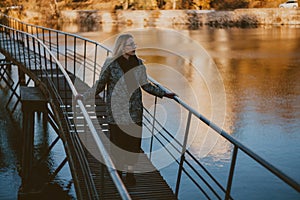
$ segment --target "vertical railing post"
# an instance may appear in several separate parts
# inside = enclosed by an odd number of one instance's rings
[[[67,69],[67,61],[68,57],[67,59],[68,55],[66,54],[68,54],[67,50],[68,52],[67,48],[68,42],[67,41],[68,37],[67,39],[67,34],[65,34],[65,59],[64,57],[65,61],[65,69]]]
[[[38,52],[39,64],[41,67],[42,63],[41,51],[41,47],[39,42],[37,43],[38,47]],[[35,70],[37,70],[37,64],[35,67]]]
[[[234,172],[236,160],[237,156],[238,148],[235,144],[232,157],[231,165],[230,169],[229,174],[227,185],[225,200],[228,200],[230,197],[230,195],[232,183]]]
[[[73,55],[74,53],[73,58],[73,73],[75,76],[76,72],[76,55],[77,53],[76,52],[77,48],[76,43],[76,37],[74,37],[74,43],[73,44],[74,48],[73,51],[74,49]]]
[[[189,131],[190,127],[192,113],[193,112],[189,111],[188,116],[186,128],[186,130],[183,143],[182,148],[181,157],[179,166],[177,179],[176,184],[175,195],[178,197],[179,190],[181,178],[182,170],[183,170],[183,166],[185,159],[186,146],[187,144]]]
[[[51,36],[52,38],[51,33],[52,35],[51,30],[48,31],[49,37],[48,35],[49,41],[48,40],[49,44],[49,48],[51,52],[52,50],[52,43]]]
[[[37,30],[39,30],[37,26],[35,28],[36,33],[36,37],[40,39],[39,36],[39,31]]]
[[[83,65],[83,74],[82,77],[83,75],[82,80],[84,83],[86,79],[85,80],[86,68],[86,59],[87,59],[86,55],[87,51],[86,53],[87,47],[87,42],[85,39],[84,44],[84,56],[83,60],[84,58]]]
[[[37,58],[36,60],[37,55],[36,48],[35,40],[33,37],[32,41],[33,39],[33,44],[34,58],[34,68],[36,71],[37,62]]]
[[[47,69],[48,62],[47,61],[47,52],[45,47],[43,47],[43,52],[44,54],[43,55],[44,59],[43,57],[45,65],[45,69]],[[40,65],[40,70],[42,76],[42,65]]]
[[[157,96],[155,96],[155,102],[154,107],[153,120],[151,134],[150,149],[150,159],[151,161],[152,151],[153,144],[154,134],[155,126],[156,116],[157,100]]]
[[[59,34],[57,31],[56,36],[57,50],[57,58],[59,61]]]
[[[9,30],[9,29],[7,30],[11,33],[9,34],[12,34],[12,38],[14,42],[16,39],[16,31],[14,30]],[[12,46],[12,52],[15,54],[13,55],[17,55],[17,52],[15,43],[14,43],[10,46]],[[7,46],[8,44],[8,39],[7,41]]]
[[[24,54],[25,56],[26,46],[27,44],[27,53],[28,57],[29,69],[31,68],[31,59],[30,55],[31,57],[30,52],[30,40],[29,42],[30,38],[27,36],[29,35],[25,35],[26,40],[26,44],[24,41]],[[27,62],[25,60],[24,58],[24,62]]]
[[[18,56],[21,62],[21,53],[19,47],[18,49]],[[16,38],[17,42],[19,42],[19,36],[17,30],[16,32]],[[16,44],[17,44],[15,41],[14,44],[17,48]],[[18,44],[18,46],[19,46],[19,45]],[[17,54],[16,53],[16,55],[17,55]]]
[[[23,52],[21,52],[23,56],[24,61],[26,64],[26,51],[24,37],[28,37],[26,35],[24,36],[21,32],[19,33],[22,40],[17,44],[19,45],[17,46],[22,47]]]
[[[12,34],[13,40],[14,41],[15,41],[16,37],[16,32],[17,31],[13,30],[8,29],[10,35],[8,39],[12,39],[10,38]],[[16,55],[17,55],[17,52],[16,47],[14,42],[13,44],[9,46],[11,46],[11,52],[15,53],[13,54]],[[7,40],[6,44],[8,45],[8,41],[10,40]]]
[[[94,66],[93,79],[93,84],[95,81],[96,70],[97,62],[97,45],[96,43],[95,48],[94,62]]]
[[[45,45],[45,29],[42,29],[42,40]]]

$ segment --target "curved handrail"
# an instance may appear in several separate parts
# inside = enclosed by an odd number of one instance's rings
[[[236,147],[241,150],[256,161],[267,169],[289,185],[297,191],[300,192],[300,184],[295,181],[287,175],[286,174],[282,172],[270,163],[252,151],[250,149],[234,138],[224,130],[219,127],[211,121],[191,107],[181,99],[177,96],[175,96],[175,101],[182,106],[192,114],[222,136],[229,141]],[[170,92],[169,90],[161,85],[154,79],[150,77],[149,76],[149,80],[157,85],[163,90],[166,92]]]
[[[78,100],[78,104],[83,114],[84,118],[87,123],[90,130],[94,139],[95,139],[96,143],[98,149],[102,155],[104,163],[107,167],[110,175],[122,199],[131,199],[131,198],[127,190],[118,174],[114,165],[101,140],[99,138],[97,134],[97,130],[96,130],[90,117],[85,107],[81,101],[82,100]],[[42,46],[50,56],[51,58],[59,68],[67,81],[67,83],[71,90],[73,95],[76,96],[78,93],[68,74],[64,68],[50,49],[39,39],[35,36],[31,34],[18,30],[16,32],[20,33],[27,37],[32,38]],[[15,31],[15,30],[7,26],[0,24],[0,26],[10,30]]]

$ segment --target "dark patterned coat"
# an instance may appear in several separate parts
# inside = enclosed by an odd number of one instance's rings
[[[147,78],[146,69],[141,59],[138,58],[139,64],[137,67],[135,67],[126,73],[124,73],[116,59],[114,60],[111,58],[107,58],[103,66],[98,80],[91,89],[84,93],[84,100],[86,100],[96,96],[105,89],[105,86],[107,86],[107,112],[108,122],[112,124],[125,124],[138,123],[142,122],[143,110],[142,95],[141,88],[147,92],[158,97],[162,98],[165,93],[162,89],[155,85],[149,82]],[[132,79],[136,79],[133,80],[135,87],[128,87],[125,80],[126,75]]]

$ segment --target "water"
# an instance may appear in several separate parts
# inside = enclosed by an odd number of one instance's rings
[[[0,199],[17,199],[18,190],[21,180],[18,174],[17,168],[19,164],[18,159],[18,143],[16,135],[21,130],[14,127],[18,127],[13,122],[8,112],[5,108],[5,100],[2,96],[4,91],[2,90],[0,91],[1,97],[0,104],[1,108],[0,117],[0,127],[1,125],[0,134],[0,191]]]
[[[63,30],[77,33],[85,37],[102,42],[111,47],[113,43],[112,36],[123,31],[130,31],[135,35],[139,49],[138,54],[146,60],[148,73],[154,78],[178,94],[183,100],[188,102],[196,109],[210,119],[214,119],[218,115],[222,116],[218,122],[225,130],[252,150],[298,182],[300,182],[300,148],[299,144],[300,140],[300,83],[299,79],[300,73],[300,27],[261,27],[253,29],[214,29],[202,27],[196,30],[189,30],[183,27],[172,29],[137,29],[133,27],[104,26],[104,25],[90,31],[76,26],[63,26]],[[299,199],[299,195],[288,188],[280,181],[258,166],[241,152],[239,152],[232,190],[232,196],[236,199]],[[1,159],[0,188],[1,199],[14,199],[20,183],[20,179],[17,173],[18,159],[18,149],[14,137],[9,133],[16,132],[11,124],[5,109],[1,107],[1,130]],[[205,152],[206,141],[197,134],[191,142],[190,148],[207,167],[216,175],[220,182],[226,184],[232,147],[220,139],[209,150]],[[184,177],[185,183],[180,192],[180,199],[197,199],[202,197]],[[225,92],[226,101],[221,101],[219,106],[215,104],[215,98],[223,91],[221,87],[211,88],[216,82],[216,76],[212,68],[218,69]],[[174,189],[174,183],[177,172],[173,164],[163,169],[164,175]],[[197,60],[206,51],[215,64],[211,64],[209,59],[203,60]],[[62,174],[61,189],[65,189],[69,179]],[[161,108],[167,115],[178,108],[171,106],[165,109]],[[204,63],[208,65],[201,65],[199,71],[190,63]],[[6,187],[6,178],[11,179],[14,184]],[[166,124],[173,120],[167,119]],[[181,129],[177,124],[175,129]],[[145,97],[145,104],[149,101]],[[203,48],[197,49],[200,44]],[[223,104],[226,112],[222,109]]]
[[[37,164],[37,160],[42,158],[50,144],[54,141],[57,136],[52,127],[48,123],[48,126],[43,126],[43,122],[42,116],[36,115],[34,143],[35,147],[34,152],[35,158],[33,165],[33,175],[31,178],[31,182],[36,190],[41,192],[25,199],[51,199],[55,198],[60,199],[71,199],[74,197],[75,193],[73,186],[71,183],[71,177],[68,165],[65,165],[55,178],[51,181],[48,181],[51,173],[53,173],[65,156],[64,150],[61,141],[57,143],[45,159]],[[10,91],[6,84],[1,82],[0,99],[0,162],[0,200],[10,200],[18,199],[18,193],[21,186],[21,178],[19,174],[22,152],[22,131],[21,127],[22,113],[20,104],[18,104],[14,113],[9,112],[14,107],[15,98],[9,105],[7,110],[6,105],[10,95]],[[14,65],[10,73],[16,83],[17,80],[17,69]]]

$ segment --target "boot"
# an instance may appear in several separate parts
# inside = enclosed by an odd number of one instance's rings
[[[135,186],[136,185],[136,181],[135,177],[133,173],[127,172],[126,177],[126,182],[128,186]]]

